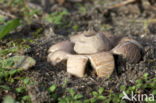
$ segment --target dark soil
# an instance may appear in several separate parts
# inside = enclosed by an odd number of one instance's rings
[[[105,90],[104,95],[108,95],[106,91],[111,89],[117,93],[121,93],[120,86],[124,85],[127,87],[136,84],[136,80],[140,78],[144,73],[148,72],[151,79],[155,76],[156,72],[156,22],[151,22],[146,26],[143,20],[151,19],[152,18],[156,18],[156,10],[150,9],[150,7],[143,3],[144,10],[140,10],[137,4],[131,4],[110,10],[106,10],[108,6],[122,1],[124,0],[96,0],[92,1],[85,1],[79,3],[86,8],[86,12],[79,12],[76,2],[67,2],[66,1],[64,5],[60,5],[56,3],[50,4],[52,5],[48,12],[61,10],[66,8],[70,13],[70,15],[64,17],[65,22],[61,28],[58,28],[55,24],[53,25],[45,24],[44,22],[36,21],[33,23],[37,22],[44,28],[43,32],[41,36],[35,39],[36,43],[31,45],[31,49],[24,52],[25,56],[26,55],[32,56],[37,62],[36,66],[27,71],[20,74],[22,76],[26,76],[30,77],[30,79],[36,83],[35,87],[29,87],[29,91],[38,93],[38,101],[44,102],[45,101],[51,101],[50,96],[47,89],[53,84],[57,84],[58,88],[56,90],[57,96],[61,96],[66,95],[65,88],[61,88],[66,80],[67,80],[66,88],[72,88],[78,93],[84,94],[84,98],[91,98],[91,91],[97,91],[102,86]],[[143,45],[145,52],[140,62],[136,64],[131,64],[127,62],[122,62],[120,57],[116,58],[116,69],[110,78],[108,79],[98,78],[92,70],[86,70],[88,71],[83,78],[77,78],[69,75],[66,71],[66,67],[65,62],[60,63],[54,66],[47,62],[47,51],[51,45],[61,41],[69,39],[69,36],[75,34],[80,31],[89,30],[87,29],[92,28],[97,31],[107,31],[115,35],[124,35],[131,36],[141,43]],[[78,31],[77,31],[72,28],[66,26],[66,23],[69,23],[71,20],[73,24],[77,24],[79,27]],[[30,32],[40,27],[34,26],[33,24],[34,28],[29,28]],[[13,87],[17,87],[22,84],[20,81]],[[103,28],[107,25],[110,25],[110,28]],[[51,27],[54,32],[49,31]],[[119,71],[117,74],[115,71]],[[36,87],[38,89],[32,89]]]

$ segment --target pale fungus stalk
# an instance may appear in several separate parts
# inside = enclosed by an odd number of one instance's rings
[[[67,72],[75,76],[79,77],[83,77],[84,75],[86,66],[88,59],[87,57],[79,55],[73,55],[69,57],[67,61]]]

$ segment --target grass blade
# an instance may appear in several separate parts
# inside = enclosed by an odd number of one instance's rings
[[[11,20],[6,23],[6,24],[1,27],[0,32],[0,40],[9,33],[18,27],[21,23],[20,24],[20,19],[13,19],[15,20]]]

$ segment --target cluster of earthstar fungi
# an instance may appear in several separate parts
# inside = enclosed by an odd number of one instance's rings
[[[115,68],[115,60],[113,55],[119,55],[121,56],[128,61],[134,63],[136,63],[140,61],[141,55],[143,48],[137,41],[129,37],[117,37],[106,32],[96,32],[92,30],[88,30],[88,31],[81,32],[76,35],[70,37],[70,40],[63,41],[51,46],[49,49],[48,53],[49,53],[48,57],[48,61],[52,63],[52,65],[55,65],[60,62],[64,60],[67,60],[67,72],[73,75],[78,77],[82,77],[84,76],[86,67],[88,63],[86,62],[90,62],[91,66],[95,70],[98,77],[109,77],[113,72]]]

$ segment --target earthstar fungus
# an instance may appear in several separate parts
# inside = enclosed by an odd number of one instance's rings
[[[70,40],[63,41],[51,46],[47,53],[49,53],[47,58],[48,62],[51,62],[55,67],[55,65],[63,60],[67,60],[67,72],[71,74],[72,75],[79,77],[83,77],[85,73],[85,70],[87,66],[87,65],[89,61],[91,65],[94,70],[95,70],[98,77],[109,77],[113,72],[115,68],[115,61],[113,55],[120,55],[127,60],[133,63],[139,62],[139,61],[141,57],[141,50],[143,50],[143,48],[138,42],[131,38],[127,37],[117,37],[106,32],[101,33],[103,32],[98,33],[92,30],[82,32],[70,37]]]

